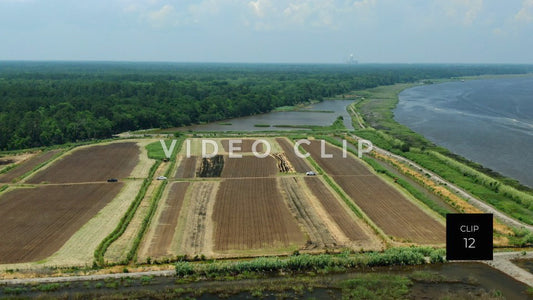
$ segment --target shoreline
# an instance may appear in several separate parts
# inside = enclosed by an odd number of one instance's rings
[[[496,176],[503,179],[504,178],[515,180],[521,185],[533,191],[533,182],[518,168],[516,164],[510,168],[502,167],[502,160],[495,160],[493,164],[490,155],[480,155],[483,151],[476,151],[476,148],[456,146],[458,141],[449,138],[445,130],[436,129],[437,134],[431,138],[427,136],[428,133],[425,127],[434,128],[439,128],[438,122],[427,121],[428,125],[423,128],[415,126],[417,129],[412,128],[413,122],[404,121],[404,122],[397,120],[397,114],[403,116],[403,119],[410,118],[415,115],[412,111],[410,112],[405,108],[401,113],[397,111],[401,102],[400,95],[406,91],[422,85],[408,87],[397,93],[398,99],[396,105],[392,110],[394,116],[393,119],[397,123],[407,127],[414,132],[424,137],[425,139],[438,146],[444,148],[458,156],[475,164],[478,164],[490,172],[489,176]],[[474,77],[466,77],[465,80],[470,81],[479,81],[505,79],[528,78],[533,78],[533,74],[517,74],[515,75],[490,75]],[[506,131],[499,133],[494,132],[494,136],[507,136]],[[435,85],[457,81],[452,80],[450,81],[443,81],[431,85]],[[477,146],[478,150],[488,148],[483,146]],[[517,157],[512,161],[518,161],[521,159]],[[461,122],[466,122],[467,118],[463,118]],[[480,115],[482,118],[486,115]],[[455,101],[455,98],[450,99]],[[442,109],[437,107],[436,109]]]

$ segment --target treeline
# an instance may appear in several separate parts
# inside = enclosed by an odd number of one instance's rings
[[[109,137],[113,134],[130,130],[175,127],[267,112],[277,107],[318,100],[354,90],[403,82],[411,82],[429,78],[443,78],[469,75],[515,73],[525,73],[531,71],[531,66],[459,65],[289,65],[128,63],[25,62],[0,62],[0,150],[6,150],[45,146],[83,140]]]

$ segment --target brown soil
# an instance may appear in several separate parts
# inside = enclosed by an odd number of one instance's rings
[[[189,185],[189,182],[176,182],[171,185],[168,196],[164,204],[165,208],[161,214],[159,219],[156,224],[157,224],[156,232],[151,241],[147,256],[152,257],[161,257],[169,255],[171,245],[175,232],[186,191]]]
[[[253,139],[236,139],[234,140],[242,141],[242,143],[235,142],[233,145],[234,149],[235,147],[239,147],[242,149],[233,151],[235,153],[239,153],[252,152],[252,147],[253,143],[257,140]],[[221,142],[226,152],[229,152],[229,139],[225,139],[221,141]],[[257,153],[263,153],[263,143],[258,143],[256,149]]]
[[[284,177],[279,179],[282,193],[284,194],[291,212],[296,218],[299,223],[302,224],[308,236],[308,240],[305,249],[329,248],[333,248],[337,246],[337,243],[310,203],[307,195],[302,187],[305,186],[301,178],[295,177]]]
[[[0,166],[5,165],[11,164],[15,162],[16,162],[16,161],[12,159],[8,159],[0,158]]]
[[[39,172],[28,180],[29,183],[39,183],[43,182],[56,183],[69,183],[105,181],[110,178],[124,178],[128,177],[139,161],[139,155],[140,151],[136,143],[132,142],[121,142],[104,145],[93,146],[77,150],[59,160],[49,167]]]
[[[278,169],[276,165],[276,160],[272,156],[268,156],[264,158],[260,158],[255,156],[244,156],[241,158],[233,158],[225,157],[225,165],[221,175],[221,177],[226,178],[256,177],[265,177],[274,176],[278,173]]]
[[[196,174],[196,172],[197,156],[193,156],[187,157],[184,156],[181,160],[176,172],[175,177],[176,178],[194,178]]]
[[[276,138],[276,141],[284,151],[286,157],[296,172],[300,173],[304,173],[310,170],[311,170],[311,168],[308,164],[305,159],[302,158],[297,156],[294,151],[294,145],[285,138]]]
[[[213,214],[215,250],[223,251],[287,247],[296,244],[300,246],[305,243],[305,238],[284,202],[282,196],[277,187],[276,178],[228,179],[222,182],[218,191]]]
[[[316,177],[304,177],[305,181],[308,187],[316,197],[341,230],[350,240],[355,241],[365,240],[369,239],[360,226],[355,222],[353,218],[339,202],[339,201],[330,191],[320,179]]]
[[[52,150],[47,152],[41,153],[28,160],[23,162],[18,166],[12,169],[6,173],[0,175],[0,182],[11,182],[17,178],[29,172],[39,165],[53,158],[57,153],[62,150]]]
[[[15,263],[36,261],[44,259],[60,249],[65,242],[118,194],[124,184],[118,183],[112,184],[83,184],[58,186],[48,186],[33,188],[12,190],[0,196],[0,263]]]
[[[425,244],[440,244],[445,242],[445,227],[423,211],[392,187],[373,174],[369,176],[332,176],[339,185],[365,213],[370,219],[388,235],[399,238],[403,241]]]
[[[347,157],[343,159],[343,154],[342,149],[332,146],[326,142],[325,147],[325,154],[332,154],[333,157],[329,158],[321,158],[321,140],[313,140],[310,145],[304,144],[301,145],[305,151],[309,152],[311,156],[327,174],[332,175],[370,175],[372,174],[366,166],[361,163],[358,159],[354,157],[348,152],[346,153]]]
[[[186,222],[184,229],[183,241],[181,247],[180,252],[190,255],[200,255],[198,254],[210,255],[212,250],[211,232],[208,230],[212,230],[211,219],[213,204],[218,188],[219,182],[207,182],[194,182],[190,190],[192,190],[188,207]]]

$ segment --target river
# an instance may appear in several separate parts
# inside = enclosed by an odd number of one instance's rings
[[[528,186],[533,187],[533,127],[533,77],[504,78],[449,82],[440,84],[418,86],[405,90],[399,94],[399,102],[394,112],[395,120],[421,134],[433,142],[469,159],[515,179]]]

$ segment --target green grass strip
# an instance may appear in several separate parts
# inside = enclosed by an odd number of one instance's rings
[[[132,246],[130,250],[127,255],[127,263],[133,262],[137,257],[138,249],[144,235],[149,226],[156,211],[160,200],[165,189],[168,183],[165,179],[157,189],[151,199],[150,204],[149,210],[147,214],[143,220],[140,228]],[[171,162],[166,171],[164,176],[168,177],[170,173],[173,169],[176,162],[176,154],[180,151],[184,138],[180,138],[176,143],[176,145],[171,155],[170,160]]]
[[[168,182],[167,181],[163,181],[156,191],[151,200],[149,210],[147,214],[143,220],[141,224],[141,228],[140,228],[136,237],[134,240],[132,247],[128,253],[126,258],[127,262],[126,263],[132,262],[136,259],[139,246],[142,239],[157,209],[159,201]]]
[[[352,254],[347,252],[339,254],[329,254],[311,255],[307,254],[290,256],[285,258],[277,257],[261,257],[250,260],[228,261],[215,261],[208,263],[196,263],[184,261],[176,263],[175,268],[177,277],[190,277],[215,279],[229,276],[232,277],[243,274],[251,275],[256,274],[269,275],[290,274],[306,272],[317,272],[324,273],[352,269],[370,267],[400,265],[398,266],[415,265],[421,265],[427,263],[426,257],[429,257],[429,262],[433,263],[444,262],[444,257],[445,253],[444,249],[436,249],[428,247],[397,247],[388,249],[382,252],[371,252]]]
[[[129,207],[125,214],[121,219],[119,223],[115,229],[101,242],[97,248],[94,253],[94,258],[93,267],[101,267],[105,266],[104,256],[109,246],[121,236],[125,231],[127,227],[131,221],[137,209],[145,195],[147,190],[153,179],[155,173],[162,161],[157,161],[150,169],[148,177],[143,180],[143,183],[136,197]]]

